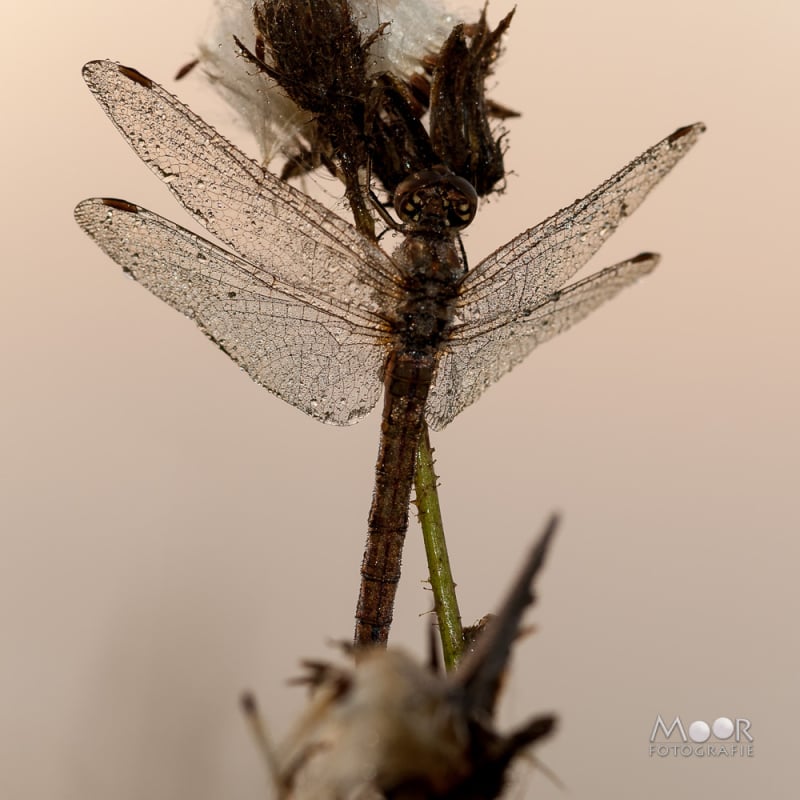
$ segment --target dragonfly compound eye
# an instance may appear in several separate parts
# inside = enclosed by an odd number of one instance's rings
[[[414,228],[437,231],[453,230],[458,231],[470,224],[477,210],[477,193],[469,182],[442,167],[414,173],[399,184],[396,190],[394,203],[396,212],[403,222]]]

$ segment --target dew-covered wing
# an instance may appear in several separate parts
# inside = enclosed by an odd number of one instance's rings
[[[456,306],[450,337],[442,356],[428,404],[428,419],[435,428],[444,426],[540,342],[568,327],[621,288],[617,281],[624,276],[624,286],[648,270],[646,261],[631,260],[596,275],[559,294],[558,290],[594,255],[620,223],[640,205],[649,192],[694,145],[704,128],[700,123],[681,128],[649,149],[585,197],[536,226],[524,232],[490,255],[465,277]],[[563,323],[553,318],[540,327],[546,309],[565,303],[569,291],[591,292],[591,306],[586,295],[581,295],[581,314],[575,309],[564,313]]]
[[[449,423],[458,413],[477,399],[485,389],[520,362],[537,346],[570,327],[636,280],[654,269],[660,259],[657,254],[644,253],[606,269],[551,295],[525,315],[511,314],[494,320],[495,327],[488,327],[471,336],[468,326],[456,331],[440,358],[435,380],[428,399],[426,417],[433,428],[439,430]]]
[[[283,182],[241,152],[162,87],[135,70],[110,61],[93,61],[85,65],[82,75],[101,106],[137,154],[164,183],[196,220],[243,258],[269,272],[287,284],[343,301],[376,314],[397,296],[397,270],[389,257],[355,228],[317,202]]]
[[[380,376],[386,352],[385,330],[379,317],[342,302],[328,302],[287,284],[253,264],[147,210],[120,200],[92,199],[81,202],[74,211],[77,222],[114,261],[157,296],[189,317],[258,383],[311,416],[328,423],[347,424],[357,421],[375,406],[382,388]]]

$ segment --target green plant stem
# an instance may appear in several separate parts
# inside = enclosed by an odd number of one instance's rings
[[[437,617],[445,665],[448,671],[452,670],[458,662],[464,646],[461,619],[444,533],[437,488],[437,482],[427,426],[425,425],[421,434],[417,453],[415,477],[416,501],[420,523],[422,528],[429,571],[429,580],[433,591],[435,612]]]

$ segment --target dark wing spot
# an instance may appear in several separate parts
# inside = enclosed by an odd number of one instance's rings
[[[105,205],[123,212],[132,213],[138,213],[139,207],[124,200],[113,198],[104,198],[100,201]]]
[[[153,81],[135,69],[121,65],[118,65],[118,69],[121,74],[133,81],[143,86],[148,89],[152,88],[153,84]]]

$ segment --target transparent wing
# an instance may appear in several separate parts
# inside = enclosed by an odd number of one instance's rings
[[[705,127],[699,123],[679,129],[648,150],[585,197],[523,233],[493,253],[464,278],[456,305],[453,326],[439,364],[426,412],[432,427],[441,429],[497,379],[513,367],[538,344],[573,324],[633,280],[653,268],[656,258],[647,254],[607,269],[563,291],[557,291],[589,260],[624,218],[636,210],[650,191],[693,146]]]
[[[200,237],[140,207],[119,200],[93,199],[80,202],[75,211],[76,221],[114,261],[157,296],[189,317],[258,383],[320,421],[342,425],[357,421],[375,406],[382,388],[380,377],[386,354],[387,333],[380,317],[338,301],[327,302],[310,295]]]
[[[440,431],[461,411],[477,399],[487,387],[520,362],[538,345],[570,327],[631,283],[654,269],[660,258],[655,254],[645,253],[606,269],[551,295],[524,314],[509,311],[483,326],[464,326],[455,330],[440,358],[434,382],[426,405],[426,417],[433,428]]]
[[[635,211],[652,189],[692,147],[705,129],[701,123],[681,128],[645,152],[589,194],[538,225],[520,234],[488,257],[465,277],[463,282],[454,324],[477,325],[476,329],[492,324],[492,320],[509,315],[523,315],[562,286],[588,261],[615,230],[621,221]]]
[[[168,92],[137,71],[110,61],[93,61],[84,66],[83,76],[97,100],[137,154],[166,185],[191,215],[239,255],[290,285],[338,298],[367,311],[379,313],[389,299],[397,296],[397,272],[390,258],[359,231],[315,201],[275,177],[245,155]]]

